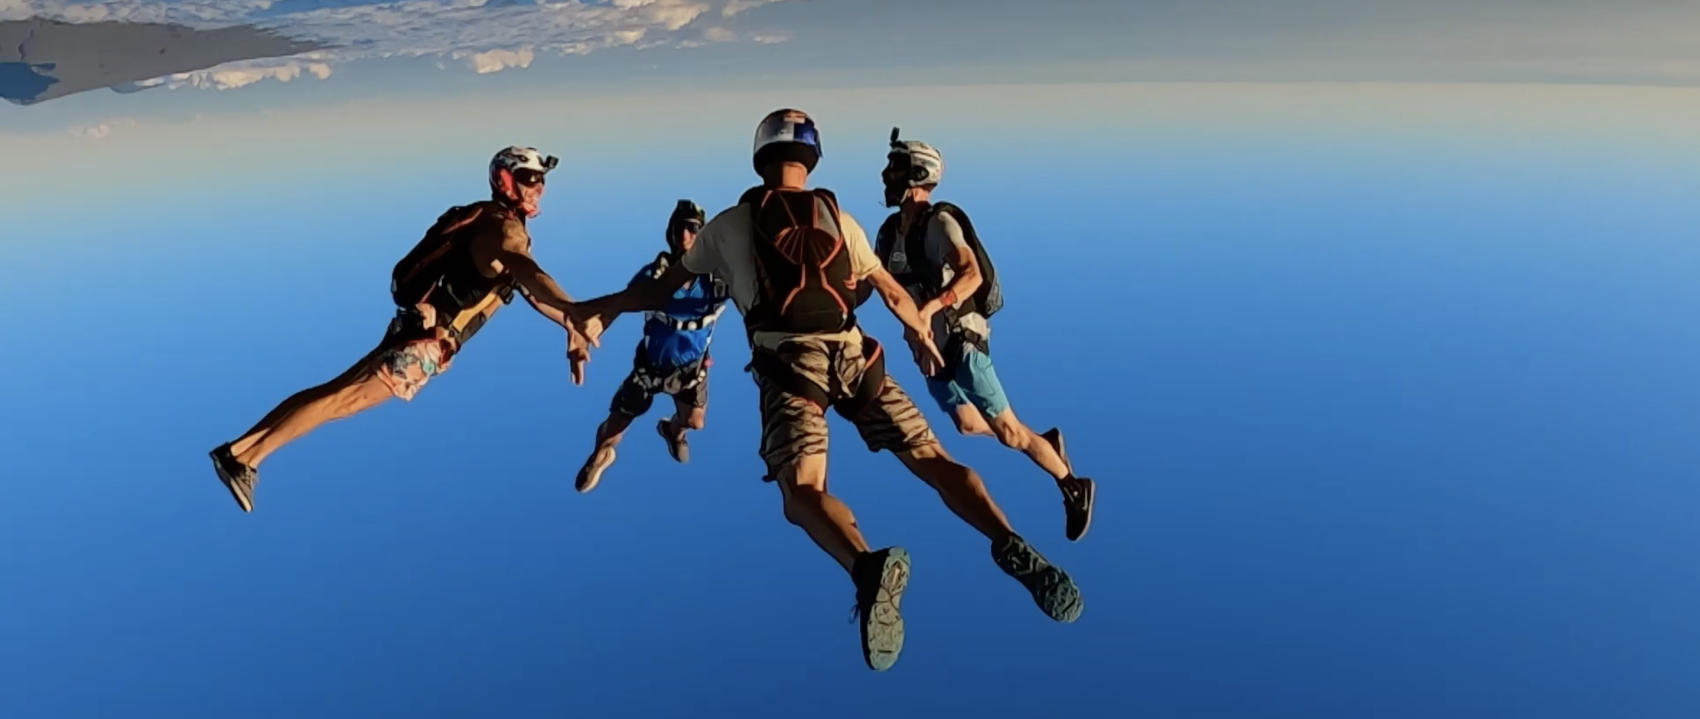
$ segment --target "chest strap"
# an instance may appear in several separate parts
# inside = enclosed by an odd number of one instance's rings
[[[714,325],[724,311],[726,305],[722,304],[712,313],[699,318],[681,319],[675,318],[661,311],[645,311],[646,320],[653,321],[666,325],[674,330],[685,331],[699,330]]]

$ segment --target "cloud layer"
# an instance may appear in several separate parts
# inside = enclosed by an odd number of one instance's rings
[[[159,0],[116,0],[92,3],[63,0],[0,0],[0,20],[47,18],[79,23],[107,21],[174,23],[197,29],[251,25],[327,47],[289,57],[240,61],[133,83],[124,89],[162,86],[231,89],[266,79],[287,81],[303,77],[326,78],[337,64],[375,58],[438,56],[458,61],[479,74],[529,66],[540,54],[579,55],[614,47],[696,46],[706,41],[770,43],[785,36],[771,32],[742,38],[723,27],[690,27],[700,19],[725,20],[781,0],[404,0],[389,2],[357,0],[196,0],[189,2],[163,2]]]

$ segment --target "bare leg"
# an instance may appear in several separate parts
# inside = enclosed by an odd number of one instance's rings
[[[965,436],[994,436],[994,432],[984,418],[983,414],[973,404],[963,404],[955,407],[952,418],[959,433]]]
[[[1007,574],[1022,584],[1043,612],[1057,621],[1071,622],[1078,618],[1083,606],[1078,588],[1065,572],[1051,564],[1023,538],[1016,534],[973,470],[952,460],[937,443],[921,446],[898,456],[913,473],[935,488],[952,511],[991,540],[993,561]]]
[[[1067,479],[1071,474],[1069,468],[1051,444],[1033,432],[1016,417],[1013,408],[1009,408],[991,420],[990,424],[993,431],[1001,443],[1010,448],[1025,453],[1032,462],[1058,480]]]
[[[368,355],[342,374],[326,383],[297,393],[282,402],[245,435],[231,444],[231,451],[238,461],[250,467],[258,467],[272,452],[327,422],[343,419],[376,406],[392,396],[390,390],[371,370],[372,355]]]
[[[852,571],[858,557],[868,552],[869,548],[861,534],[852,512],[843,502],[826,492],[826,454],[818,453],[799,456],[794,463],[782,468],[775,479],[781,490],[785,517],[791,523],[803,529],[816,544],[842,566],[847,573]]]
[[[678,397],[674,397],[675,413],[671,422],[671,427],[682,437],[686,431],[695,430],[701,430],[705,425],[706,407],[695,407],[688,400]]]
[[[898,457],[911,472],[937,491],[950,510],[989,539],[999,541],[1013,535],[1014,531],[1005,516],[989,494],[977,472],[951,458],[939,444],[933,443],[915,448],[907,452],[897,453]]]
[[[595,445],[592,453],[606,449],[610,449],[618,445],[623,438],[625,432],[635,418],[620,412],[610,412],[605,421],[599,425],[595,437]]]
[[[325,423],[346,418],[381,404],[392,396],[389,388],[374,376],[309,398],[284,415],[274,428],[265,432],[243,452],[236,454],[238,461],[256,468],[271,453]]]

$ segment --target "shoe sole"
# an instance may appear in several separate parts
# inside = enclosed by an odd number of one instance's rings
[[[219,449],[214,449],[209,455],[218,476],[223,484],[245,513],[251,513],[252,507],[252,499],[239,490],[234,478],[228,475],[219,457]]]
[[[688,445],[682,439],[676,446],[670,432],[670,424],[668,420],[664,419],[657,422],[657,432],[666,442],[670,456],[678,463],[688,463],[689,457]]]
[[[579,474],[575,481],[575,487],[580,494],[587,493],[598,487],[603,473],[613,464],[617,457],[616,449],[611,448],[607,450],[608,458],[606,462],[596,463],[593,455],[591,466],[581,469]]]
[[[1067,537],[1070,541],[1079,541],[1087,534],[1092,522],[1095,497],[1095,482],[1087,478],[1078,478],[1083,488],[1083,499],[1080,503],[1084,519],[1078,531]]]
[[[1031,545],[1027,545],[1025,555],[1019,559],[1018,567],[1005,567],[999,562],[1000,569],[1020,583],[1030,594],[1036,605],[1050,618],[1061,623],[1072,623],[1083,613],[1083,599],[1078,587],[1066,572],[1043,558]]]
[[[874,671],[886,671],[896,663],[904,645],[904,625],[901,613],[901,600],[909,579],[911,562],[906,550],[894,547],[885,558],[880,577],[880,587],[872,605],[862,617],[863,650],[866,663]]]
[[[1042,576],[1050,576],[1050,581],[1040,580],[1041,589],[1030,591],[1036,603],[1047,616],[1060,623],[1074,623],[1083,612],[1083,599],[1077,586],[1069,576],[1059,568],[1053,565],[1038,573]]]

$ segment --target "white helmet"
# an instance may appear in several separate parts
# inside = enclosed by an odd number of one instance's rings
[[[770,162],[798,162],[812,172],[823,154],[819,134],[814,122],[804,111],[788,108],[769,113],[759,124],[754,136],[752,163],[758,173]]]
[[[524,212],[527,217],[535,217],[539,211],[536,203],[537,195],[547,173],[557,166],[559,158],[544,155],[534,148],[529,147],[511,146],[496,153],[489,165],[488,180],[494,196],[503,202],[515,206]],[[521,186],[538,186],[525,191]]]
[[[888,154],[888,168],[893,160],[906,160],[908,165],[908,187],[916,187],[939,184],[944,172],[944,162],[941,153],[929,144],[919,141],[899,141],[899,129],[894,127],[891,134],[890,147]]]
[[[544,155],[535,148],[529,147],[511,146],[498,152],[492,159],[489,166],[489,177],[492,189],[500,193],[503,189],[501,176],[504,171],[511,176],[517,176],[524,171],[531,171],[542,177],[558,165],[558,158]]]

